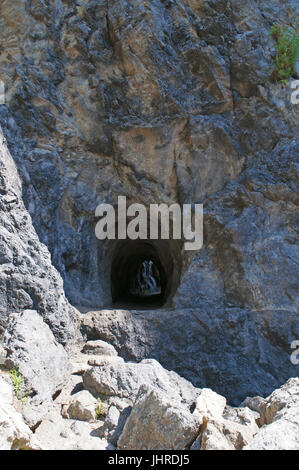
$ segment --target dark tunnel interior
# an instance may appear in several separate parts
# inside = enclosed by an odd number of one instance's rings
[[[176,241],[168,240],[122,240],[116,242],[112,253],[111,274],[111,293],[113,303],[123,307],[152,308],[164,306],[169,301],[176,290],[179,283],[181,266],[181,262],[180,247]]]

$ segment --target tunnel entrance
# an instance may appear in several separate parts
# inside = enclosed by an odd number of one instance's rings
[[[111,275],[111,294],[113,303],[122,308],[157,308],[166,304],[175,292],[179,284],[181,265],[181,260],[180,247],[177,241],[169,240],[121,240],[116,242],[112,252]]]

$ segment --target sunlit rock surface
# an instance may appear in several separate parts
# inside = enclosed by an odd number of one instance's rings
[[[248,396],[266,396],[298,373],[298,366],[291,362],[291,342],[299,338],[298,315],[298,251],[296,245],[298,226],[298,110],[290,101],[291,85],[277,82],[274,75],[275,44],[269,30],[277,20],[294,26],[298,9],[296,1],[240,2],[236,0],[131,1],[113,0],[52,1],[42,0],[3,0],[0,6],[0,79],[5,83],[5,104],[0,106],[0,122],[3,132],[0,141],[0,335],[5,332],[12,314],[34,309],[49,327],[56,341],[69,348],[76,344],[81,331],[84,340],[108,341],[125,360],[139,361],[153,357],[164,367],[175,371],[199,388],[207,387],[226,397],[229,405],[238,405]],[[204,247],[198,252],[184,252],[174,239],[162,245],[146,247],[146,253],[161,271],[162,304],[141,309],[134,305],[112,306],[115,291],[122,290],[127,264],[121,264],[121,256],[127,249],[114,243],[100,242],[95,236],[95,208],[102,202],[116,204],[118,195],[126,195],[129,203],[204,203]],[[74,449],[87,432],[83,424],[72,436]],[[80,308],[82,315],[80,328],[71,304]],[[95,443],[87,438],[90,446],[105,448],[107,442]],[[137,257],[137,251],[130,247],[130,256]],[[121,266],[121,279],[116,278]]]

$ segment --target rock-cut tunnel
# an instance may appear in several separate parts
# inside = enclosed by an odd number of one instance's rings
[[[162,240],[120,240],[114,242],[111,251],[111,266],[110,277],[112,302],[123,307],[130,307],[135,306],[141,308],[152,307],[158,307],[168,304],[176,291],[179,284],[181,272],[181,247],[179,242],[175,240]]]

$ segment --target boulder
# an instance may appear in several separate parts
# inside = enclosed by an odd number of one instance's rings
[[[247,407],[243,407],[236,408],[228,406],[224,409],[223,417],[224,419],[235,422],[248,427],[252,427],[253,434],[257,432],[259,423],[260,414],[252,410]]]
[[[299,450],[299,444],[298,431],[299,427],[298,414],[298,408],[295,414],[289,413],[269,425],[263,426],[247,446],[245,446],[243,450]]]
[[[97,401],[87,390],[83,390],[73,395],[69,404],[66,408],[65,415],[70,418],[78,420],[91,422],[95,421],[97,417],[96,414]]]
[[[38,313],[32,310],[27,310],[23,312],[11,315],[10,321],[5,332],[3,343],[6,353],[5,365],[9,368],[18,368],[25,379],[28,398],[24,407],[24,417],[30,426],[34,426],[48,410],[52,403],[52,398],[55,393],[62,388],[70,371],[68,355],[62,345],[56,341],[52,332],[49,327]]]
[[[187,448],[196,438],[200,431],[200,420],[196,415],[191,413],[187,408],[181,405],[179,401],[176,402],[164,393],[147,387],[141,387],[130,415],[127,420],[118,442],[118,450],[182,450]]]
[[[254,396],[256,397],[246,397],[246,398],[240,405],[240,407],[247,407],[253,411],[260,413],[261,406],[262,406],[265,401],[265,399],[259,396]]]
[[[114,347],[108,343],[105,342],[100,340],[97,340],[93,341],[88,341],[84,346],[82,350],[83,353],[88,354],[98,355],[109,356],[117,356],[117,353]]]
[[[206,427],[201,435],[200,442],[196,441],[191,449],[195,450],[242,450],[252,439],[258,428],[242,425],[232,421],[224,419],[220,419],[218,420],[214,420],[208,421]]]
[[[257,416],[248,408],[233,408],[226,405],[226,399],[209,389],[203,389],[197,399],[194,414],[200,417],[201,427],[201,433],[192,446],[192,450],[240,450],[251,441],[253,437],[258,431],[258,427],[255,420]]]
[[[21,414],[17,412],[13,405],[13,388],[9,381],[5,378],[0,376],[0,450],[41,450],[42,446],[36,438],[28,426],[24,422]]]
[[[199,395],[196,401],[196,406],[195,411],[199,416],[209,418],[221,418],[223,414],[226,404],[226,399],[220,395],[213,391],[205,388],[201,390]]]
[[[265,400],[261,407],[261,414],[260,423],[264,424],[256,434],[254,438],[245,449],[248,450],[299,450],[299,378],[292,378],[280,388],[276,390],[268,397]]]
[[[195,388],[191,383],[174,372],[165,370],[156,360],[148,359],[144,360],[139,363],[124,362],[122,358],[112,358],[111,362],[106,362],[100,367],[95,367],[85,372],[83,379],[85,388],[95,395],[100,395],[107,398],[118,396],[116,397],[127,399],[129,403],[133,404],[141,385],[146,385],[164,393],[175,402],[187,406],[192,406],[195,402],[200,390]]]
[[[280,419],[285,413],[289,413],[291,409],[299,410],[299,378],[290,378],[283,386],[276,390],[274,390],[272,394],[263,401],[260,407],[261,420],[261,424],[270,424],[277,419]]]
[[[116,446],[119,438],[122,432],[127,419],[131,411],[131,407],[126,407],[120,411],[116,406],[112,405],[109,409],[103,426],[100,430],[100,436],[106,438],[112,445]]]
[[[200,436],[196,439],[191,448],[191,450],[235,450],[234,445],[230,442],[228,440],[223,433],[224,429],[216,425],[212,422],[206,422],[204,431],[202,428]]]

